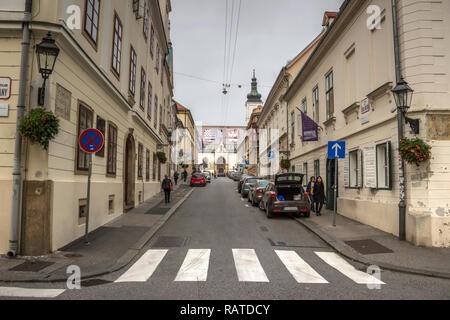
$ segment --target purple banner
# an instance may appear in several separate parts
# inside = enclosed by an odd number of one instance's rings
[[[304,112],[301,112],[302,116],[302,139],[304,142],[308,142],[317,141],[319,140],[319,134],[318,136],[319,127],[317,123],[306,115]]]

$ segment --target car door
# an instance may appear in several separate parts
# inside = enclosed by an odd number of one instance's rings
[[[264,208],[266,208],[266,207],[271,189],[272,184],[268,184],[266,187],[266,188],[264,192],[263,198],[262,200]]]

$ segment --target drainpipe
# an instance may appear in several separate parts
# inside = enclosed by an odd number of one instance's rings
[[[30,32],[29,25],[32,19],[32,0],[26,0],[25,7],[23,26],[22,30],[23,34],[21,60],[21,64],[19,88],[18,107],[17,105],[18,113],[16,124],[16,133],[13,169],[13,191],[11,217],[11,225],[8,257],[14,257],[17,255],[18,247],[18,241],[20,201],[21,187],[22,178],[21,174],[22,148],[22,137],[19,132],[19,126],[25,112],[25,105],[28,67],[30,42]]]
[[[399,209],[399,240],[404,241],[406,240],[406,200],[405,177],[405,168],[403,159],[399,156],[399,163],[398,161],[399,169],[400,196]],[[395,68],[396,78],[398,84],[402,77],[401,70],[400,50],[399,41],[399,29],[398,25],[397,4],[397,0],[392,0],[393,27],[394,41]],[[403,115],[399,108],[397,110],[398,132],[398,144],[400,147],[400,139],[402,139],[404,135],[403,124]]]

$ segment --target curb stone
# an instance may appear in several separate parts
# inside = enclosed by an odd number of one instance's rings
[[[366,266],[370,266],[374,265],[378,266],[382,269],[392,271],[429,277],[445,279],[450,279],[450,273],[436,271],[417,269],[405,267],[398,266],[386,263],[369,260],[358,253],[346,244],[341,240],[337,239],[316,227],[306,221],[296,218],[295,219],[298,223],[302,225],[315,234],[339,253],[348,259],[355,262],[360,263]]]
[[[150,242],[153,237],[161,228],[175,213],[184,202],[191,196],[195,189],[192,189],[178,202],[159,220],[151,227],[149,231],[145,234],[130,248],[111,266],[106,269],[86,273],[81,277],[81,281],[113,273],[119,271],[124,268],[139,255],[140,252],[145,245]],[[20,283],[37,283],[66,282],[68,277],[61,278],[58,276],[52,278],[50,274],[50,276],[25,280],[10,279],[6,280],[0,279],[0,282],[9,283],[13,282]]]

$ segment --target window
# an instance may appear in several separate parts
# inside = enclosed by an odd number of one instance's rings
[[[147,148],[146,153],[146,181],[149,181],[150,179],[150,152]]]
[[[143,178],[143,146],[140,142],[138,145],[138,178]]]
[[[146,85],[147,83],[145,70],[141,67],[141,77],[140,96],[140,108],[143,110],[145,110],[146,89]]]
[[[156,64],[155,68],[157,73],[159,72],[160,56],[160,49],[158,44],[155,46],[157,47],[156,52]]]
[[[159,109],[160,113],[159,120],[160,118],[159,125],[159,129],[160,133],[161,133],[163,122],[163,106],[160,106]]]
[[[130,93],[134,96],[135,95],[136,85],[136,74],[137,62],[137,58],[136,53],[133,47],[131,45],[130,62],[130,70],[129,89]]]
[[[78,130],[77,138],[85,130],[93,127],[93,111],[86,107],[80,104],[79,107]],[[78,140],[77,143],[78,148],[77,155],[77,168],[76,166],[77,171],[86,172],[88,171],[89,165],[88,158],[89,160],[89,155],[85,152],[79,147]]]
[[[108,129],[108,148],[107,153],[108,151],[107,166],[107,174],[110,175],[116,175],[117,169],[117,128],[114,124],[110,123],[109,122]]]
[[[391,190],[391,161],[390,157],[391,149],[391,143],[387,142],[376,146],[376,159],[377,165],[376,163],[377,171],[377,188],[380,189]]]
[[[152,114],[152,86],[150,82],[149,81],[148,88],[148,103],[147,116],[149,120],[151,120]]]
[[[123,30],[122,24],[117,14],[115,14],[114,21],[113,47],[112,52],[112,68],[116,75],[120,77],[121,59],[122,42]]]
[[[157,163],[157,157],[155,153],[153,153],[153,165],[152,178],[154,182],[156,179]]]
[[[153,26],[151,26],[150,43],[150,52],[152,59],[154,55],[154,48],[155,36],[155,32]]]
[[[331,119],[334,115],[334,99],[333,80],[333,72],[330,72],[326,77],[326,101],[327,119]]]
[[[96,125],[97,129],[102,133],[104,138],[105,138],[105,135],[106,123],[104,119],[98,116],[97,115],[97,120]],[[104,157],[104,151],[105,147],[103,146],[101,150],[96,153],[96,156],[103,157]]]
[[[320,160],[315,160],[314,163],[314,175],[315,177],[319,177],[320,175]]]
[[[158,112],[158,98],[155,94],[155,110],[154,125],[155,129],[157,128]]]
[[[163,84],[164,80],[164,67],[165,65],[164,60],[163,60],[161,72],[161,84]]]
[[[295,114],[293,111],[291,114],[291,144],[292,146],[295,142],[294,140],[295,138]]]
[[[84,31],[96,47],[98,38],[98,33],[100,5],[100,0],[86,0],[85,15],[85,20]]]
[[[149,25],[149,12],[148,8],[145,12],[143,22],[143,33],[146,40],[148,39]],[[145,2],[145,6],[147,5]]]
[[[307,100],[305,97],[302,102],[302,109],[305,114],[307,114]]]
[[[354,150],[356,151],[351,151],[349,154],[349,176],[350,188],[358,188],[359,186],[358,175],[359,177],[359,167],[358,150]]]
[[[313,98],[312,96],[313,102],[313,118],[316,123],[319,123],[320,120],[319,115],[319,88],[316,86],[313,90]]]

